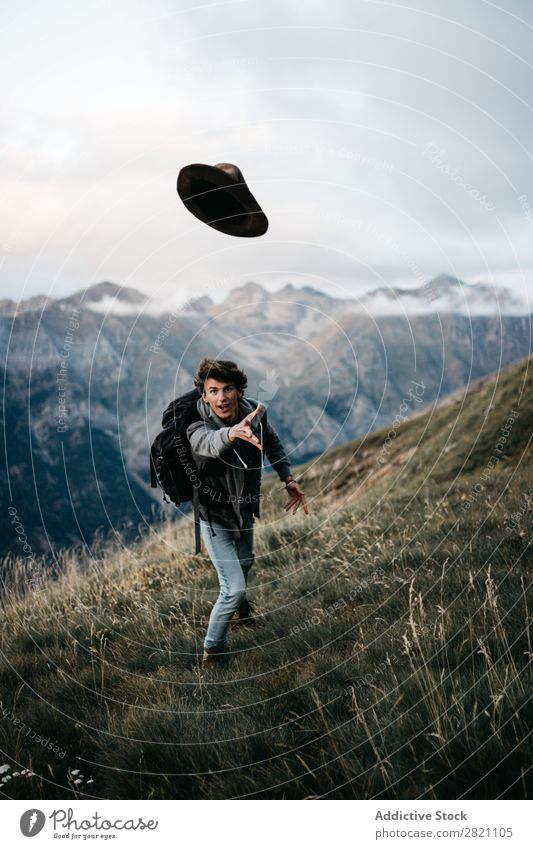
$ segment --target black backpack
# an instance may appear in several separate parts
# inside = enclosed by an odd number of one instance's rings
[[[179,505],[193,500],[193,489],[192,481],[197,473],[197,468],[192,457],[186,431],[189,425],[200,418],[197,408],[198,393],[195,389],[171,402],[165,410],[162,417],[162,430],[155,438],[150,449],[150,465],[151,487],[155,489],[159,483],[163,492],[163,500]]]
[[[186,431],[189,425],[201,418],[197,410],[198,391],[194,389],[169,403],[162,416],[162,430],[155,438],[150,449],[150,468],[151,488],[161,486],[164,501],[178,506],[189,501],[193,503],[195,524],[195,554],[201,551],[201,542],[197,508],[200,503],[212,501],[218,503],[231,503],[231,495],[216,490],[211,486],[205,488],[209,492],[200,499],[200,490],[203,485],[198,467],[193,459]]]

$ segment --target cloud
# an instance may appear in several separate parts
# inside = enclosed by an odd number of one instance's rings
[[[11,81],[3,105],[0,174],[5,191],[0,209],[8,225],[0,248],[3,294],[24,298],[43,290],[56,297],[102,279],[112,279],[173,300],[201,293],[218,294],[251,278],[268,285],[289,279],[358,292],[362,287],[407,280],[414,263],[429,277],[443,270],[470,279],[499,272],[499,283],[522,287],[521,268],[533,268],[531,225],[518,198],[529,193],[531,117],[529,48],[532,26],[528,3],[510,2],[503,10],[480,0],[468,4],[427,2],[408,9],[395,2],[294,2],[138,3],[26,3],[20,12],[7,3],[0,70]],[[262,240],[233,240],[197,222],[179,202],[174,188],[179,167],[191,161],[236,161],[269,217],[270,230]],[[438,162],[426,154],[430,145],[441,151]]]

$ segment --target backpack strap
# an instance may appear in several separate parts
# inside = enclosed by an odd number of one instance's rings
[[[151,488],[157,488],[157,477],[154,463],[151,451],[150,454],[150,470],[151,484]]]
[[[198,488],[193,486],[193,509],[195,532],[195,555],[201,553],[201,538],[199,518],[199,503]]]

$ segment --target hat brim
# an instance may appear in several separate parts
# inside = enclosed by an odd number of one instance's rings
[[[177,181],[177,191],[186,208],[198,219],[219,231],[229,235],[251,237],[263,235],[268,230],[268,220],[254,197],[244,182],[236,184],[229,174],[213,166],[202,164],[192,164],[180,169]]]

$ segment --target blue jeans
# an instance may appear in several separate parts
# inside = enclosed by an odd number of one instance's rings
[[[255,553],[253,547],[253,514],[243,514],[243,527],[240,538],[236,539],[232,531],[216,522],[211,522],[216,535],[214,536],[207,521],[200,518],[200,531],[207,551],[218,575],[220,590],[219,595],[211,611],[208,628],[204,641],[204,648],[226,648],[228,627],[233,614],[245,597],[249,571],[254,561]]]

